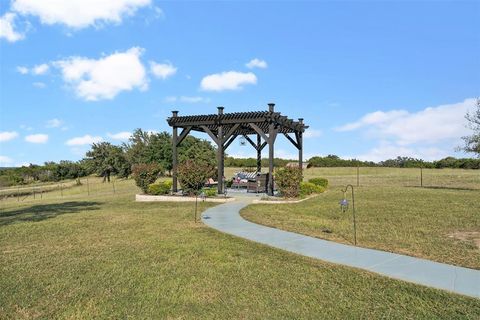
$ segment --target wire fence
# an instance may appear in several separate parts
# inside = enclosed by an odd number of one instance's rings
[[[0,202],[20,202],[65,199],[92,197],[112,196],[119,195],[134,194],[139,191],[132,179],[113,179],[109,182],[103,182],[103,179],[95,177],[88,177],[71,181],[64,181],[53,184],[47,184],[19,186],[0,189]]]
[[[468,190],[480,190],[480,170],[448,169],[394,168],[370,167],[343,167],[341,168],[311,168],[304,171],[305,180],[316,177],[328,178],[331,186],[344,186],[348,184],[363,187],[411,187]],[[109,182],[103,182],[103,178],[95,177],[86,177],[79,179],[52,183],[17,186],[0,189],[0,203],[71,199],[79,198],[133,195],[141,190],[136,187],[133,179],[118,179],[114,178]],[[228,168],[232,173],[236,169]]]

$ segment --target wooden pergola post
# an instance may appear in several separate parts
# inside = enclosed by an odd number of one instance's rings
[[[256,146],[257,156],[257,163],[256,161],[257,169],[257,173],[260,173],[261,171],[262,163],[262,153],[261,138],[260,134],[257,133],[257,142]]]
[[[177,127],[173,125],[172,140],[172,179],[173,177],[172,189],[175,194],[178,190],[178,179],[177,175],[178,157],[177,144],[178,136]],[[172,111],[172,117],[174,118],[178,116],[178,111]]]
[[[218,194],[220,194],[224,193],[223,179],[224,173],[224,139],[223,126],[219,124],[218,128],[217,141],[217,170],[218,168],[217,180],[218,184],[217,185],[217,190]],[[219,121],[223,113],[224,107],[218,107],[218,113]]]
[[[299,167],[302,172],[303,170],[303,133],[301,132],[297,132],[299,133],[296,133],[297,142]],[[299,123],[303,125],[303,118],[299,118]]]
[[[268,132],[268,136],[269,154],[269,169],[268,182],[267,193],[270,197],[274,195],[274,181],[273,177],[274,169],[274,145],[276,137],[277,131],[274,122],[270,120]],[[269,108],[269,112],[271,117],[273,117],[275,103],[270,103],[268,104]]]

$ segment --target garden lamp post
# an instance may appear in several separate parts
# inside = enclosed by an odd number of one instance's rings
[[[351,188],[352,197],[352,201],[353,221],[354,241],[355,246],[357,245],[356,232],[356,225],[355,206],[354,193],[354,189],[353,185],[349,184],[342,190],[343,194],[343,199],[339,202],[342,212],[344,212],[348,211],[348,207],[349,207],[348,201],[346,198],[346,193],[349,187]]]

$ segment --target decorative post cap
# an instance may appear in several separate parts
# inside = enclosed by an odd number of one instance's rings
[[[269,108],[269,112],[274,112],[274,109],[275,103],[268,103]]]
[[[218,109],[218,114],[223,114],[224,107],[222,106],[217,107]]]
[[[174,116],[175,118],[178,114],[178,111],[174,110],[176,111],[172,111],[173,118]]]

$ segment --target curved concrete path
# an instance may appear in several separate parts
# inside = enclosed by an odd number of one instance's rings
[[[239,211],[246,206],[251,203],[251,199],[246,198],[210,208],[202,214],[202,221],[207,225],[222,232],[302,255],[352,267],[363,269],[393,278],[449,291],[473,297],[480,298],[480,271],[431,261],[393,253],[341,244],[277,229],[260,225],[247,221],[240,216]]]

